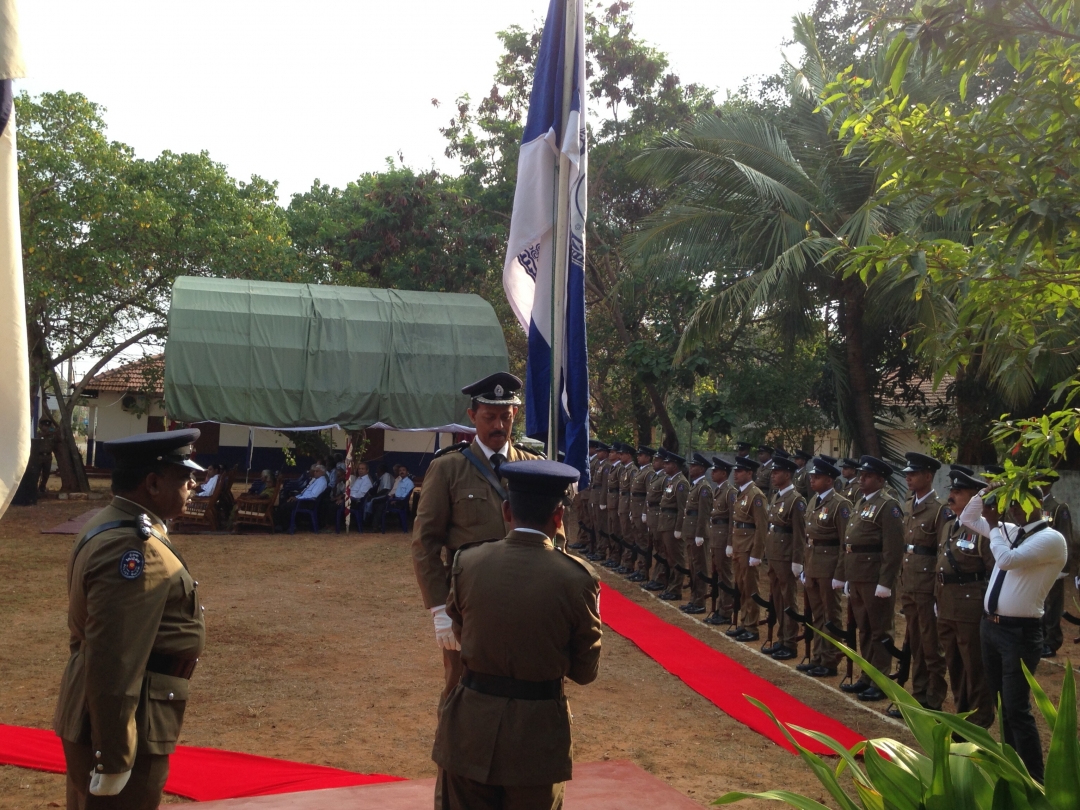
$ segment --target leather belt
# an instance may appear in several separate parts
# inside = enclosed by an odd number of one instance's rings
[[[756,529],[756,523],[750,523],[735,521],[734,524],[735,528],[742,529]]]
[[[789,526],[784,526],[776,524],[770,524],[768,531],[772,533],[776,533],[793,534],[793,527]]]
[[[502,676],[491,675],[473,672],[466,667],[463,671],[460,683],[465,687],[486,695],[505,698],[536,701],[541,700],[554,700],[560,698],[563,692],[563,682],[562,678],[545,681],[530,681]]]
[[[195,670],[198,659],[187,659],[165,654],[151,653],[146,665],[146,670],[168,676],[189,679]]]
[[[725,518],[711,517],[710,521],[712,525],[716,525],[729,524],[730,522],[729,518]]]
[[[1007,627],[1009,626],[1029,628],[1042,627],[1042,619],[1038,618],[1004,616],[996,614],[991,614],[984,612],[983,619],[992,623]]]
[[[845,544],[845,549],[847,553],[879,553],[883,551],[883,544]]]
[[[674,507],[661,507],[661,512],[670,513],[676,513],[680,510]]]
[[[645,498],[646,497],[646,493],[631,493],[631,497],[635,499]]]
[[[617,487],[612,488],[610,487],[606,490],[610,493],[616,493],[620,491],[618,487]]]
[[[967,584],[984,581],[988,579],[985,573],[981,572],[953,573],[952,574],[940,572],[937,575],[938,582],[943,585],[960,584]]]
[[[815,539],[811,538],[808,542],[808,545],[827,547],[836,547],[840,545],[840,542],[838,538],[832,539],[827,539],[823,538],[819,539]]]
[[[688,516],[697,516],[699,511],[699,510],[694,509],[696,510],[686,510],[685,514]]]
[[[925,556],[936,556],[938,549],[925,546],[908,544],[906,548],[908,553]]]

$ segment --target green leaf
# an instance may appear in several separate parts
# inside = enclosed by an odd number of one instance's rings
[[[1067,661],[1057,715],[1045,767],[1045,788],[1047,801],[1057,810],[1075,810],[1080,799],[1080,744],[1077,737],[1077,716],[1075,678],[1071,663]]]
[[[801,810],[831,810],[827,806],[809,798],[789,791],[778,790],[758,793],[730,792],[713,801],[712,805],[721,805],[728,804],[746,799],[761,799],[781,801]]]
[[[874,745],[867,745],[863,751],[863,756],[866,772],[878,791],[888,796],[891,810],[921,810],[926,786],[918,777],[900,764],[886,759],[879,754]]]

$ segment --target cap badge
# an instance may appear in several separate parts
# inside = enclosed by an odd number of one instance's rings
[[[496,397],[503,397],[505,392],[503,386],[497,384],[494,389],[494,393]]]

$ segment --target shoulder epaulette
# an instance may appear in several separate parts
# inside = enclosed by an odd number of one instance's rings
[[[453,452],[459,452],[470,445],[471,442],[463,441],[439,450],[435,452],[433,458],[438,458],[446,454]]]

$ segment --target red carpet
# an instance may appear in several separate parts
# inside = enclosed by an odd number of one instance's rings
[[[171,759],[170,775],[165,790],[169,793],[200,801],[206,801],[355,786],[403,780],[399,777],[379,774],[362,774],[333,768],[207,748],[179,746]],[[0,764],[63,774],[66,770],[60,739],[49,731],[0,724]]]
[[[795,749],[768,716],[750,703],[745,696],[751,696],[765,704],[783,724],[793,724],[831,736],[847,748],[866,738],[837,721],[810,708],[787,693],[706,644],[633,602],[618,592],[602,584],[601,613],[603,622],[615,632],[631,641],[666,670],[677,677],[728,715],[793,753]],[[832,751],[811,738],[789,729],[800,745],[818,754],[835,755]]]

